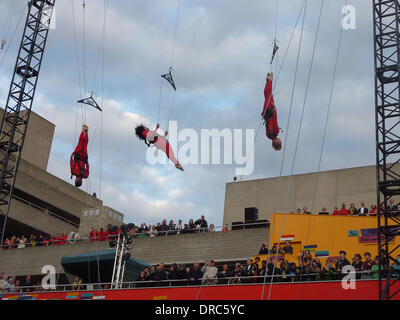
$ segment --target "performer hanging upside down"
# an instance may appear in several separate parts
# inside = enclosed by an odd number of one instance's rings
[[[279,151],[282,147],[282,143],[278,136],[279,132],[279,128],[277,120],[277,113],[274,102],[272,91],[273,73],[268,73],[266,80],[267,82],[264,91],[265,100],[262,115],[263,119],[265,120],[266,132],[267,137],[272,140],[272,146],[275,150]]]
[[[79,139],[79,142],[75,150],[71,155],[70,159],[71,177],[76,176],[75,185],[78,189],[82,184],[82,179],[87,179],[89,176],[89,168],[87,148],[88,142],[88,128],[85,124],[82,127],[82,132]]]
[[[144,141],[148,145],[153,144],[159,149],[165,152],[168,158],[174,163],[176,168],[184,172],[184,170],[176,158],[172,148],[169,143],[165,138],[168,134],[167,130],[164,136],[157,134],[157,130],[158,130],[160,126],[158,123],[155,130],[151,131],[142,124],[135,128],[136,135],[139,139]]]

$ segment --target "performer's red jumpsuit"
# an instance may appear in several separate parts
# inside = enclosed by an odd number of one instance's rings
[[[89,166],[87,150],[88,140],[88,133],[82,132],[79,139],[79,142],[75,150],[72,154],[70,160],[71,175],[85,179],[89,178]]]
[[[265,124],[266,128],[266,134],[269,139],[274,139],[278,136],[279,132],[279,128],[277,120],[277,114],[274,102],[274,100],[272,92],[272,81],[267,81],[264,91],[265,100],[262,115],[266,122]]]

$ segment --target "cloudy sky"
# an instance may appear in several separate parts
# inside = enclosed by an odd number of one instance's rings
[[[146,146],[134,137],[133,128],[140,121],[152,127],[157,122],[160,91],[160,75],[167,72],[171,64],[175,25],[179,0],[106,0],[104,11],[104,0],[86,0],[85,45],[83,41],[83,17],[82,0],[57,0],[56,29],[50,32],[33,110],[57,125],[48,168],[49,172],[69,182],[69,157],[75,146],[79,130],[85,115],[74,102],[85,93],[93,91],[101,102],[103,79],[104,83],[104,103],[103,122],[98,111],[86,109],[86,121],[90,128],[90,146],[91,180],[82,189],[100,194],[105,204],[125,213],[127,222],[155,223],[165,218],[186,221],[204,214],[209,223],[222,225],[225,185],[235,177],[235,165],[186,165],[184,174],[172,166],[149,165],[146,160]],[[271,69],[269,62],[277,23],[277,37],[281,45],[273,70],[282,67],[276,86],[275,97],[280,125],[288,137],[283,175],[291,172],[305,94],[321,0],[308,0],[307,11],[289,129],[287,124],[300,37],[300,22],[283,65],[283,57],[304,0],[279,1],[277,21],[275,0],[181,0],[173,63],[174,73],[177,90],[170,119],[178,121],[178,131],[189,127],[200,133],[201,129],[259,129],[266,73]],[[375,159],[372,11],[366,0],[347,0],[357,11],[356,29],[344,31],[337,76],[321,169],[326,170],[373,164]],[[294,169],[295,174],[317,170],[341,24],[343,0],[326,1],[316,50]],[[27,0],[0,0],[0,37],[7,40],[6,46],[0,53],[0,106],[5,103],[22,30]],[[278,176],[283,152],[274,152],[261,127],[255,146],[255,172],[242,180]],[[160,125],[166,128],[173,99],[172,90],[164,83],[161,100]],[[102,75],[102,45],[104,12],[106,17],[104,56],[104,80]]]

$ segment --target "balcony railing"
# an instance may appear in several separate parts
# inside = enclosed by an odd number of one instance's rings
[[[46,290],[41,287],[35,286],[20,286],[14,289],[7,289],[2,293],[9,294],[22,292],[27,293],[53,292],[80,291],[100,291],[118,289],[135,289],[177,287],[219,286],[248,285],[272,284],[299,283],[334,282],[341,282],[345,274],[335,272],[333,275],[334,279],[323,279],[320,274],[288,274],[284,275],[248,276],[227,277],[207,278],[208,279],[201,278],[191,282],[186,279],[155,280],[151,281],[133,281],[127,282],[117,285],[108,282],[102,283],[80,284],[67,284],[57,285],[52,289]],[[371,275],[369,277],[362,278],[367,273],[362,271],[360,272],[353,272],[356,281],[374,281]],[[400,276],[396,272],[391,278],[396,279]]]

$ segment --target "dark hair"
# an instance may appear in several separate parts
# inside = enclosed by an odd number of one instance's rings
[[[142,135],[145,130],[145,126],[143,124],[139,124],[141,125],[136,126],[135,131],[136,136],[141,140],[146,141],[145,137],[142,136],[144,135]]]
[[[75,186],[78,188],[82,186],[82,178],[80,177],[76,177],[75,182]]]
[[[342,254],[346,255],[346,252],[342,250],[339,252],[339,254],[344,253]]]
[[[143,141],[144,141],[145,144],[149,147],[150,147],[150,144],[143,135],[142,135],[145,130],[145,126],[142,124],[138,125],[135,129],[135,133],[138,138]]]

